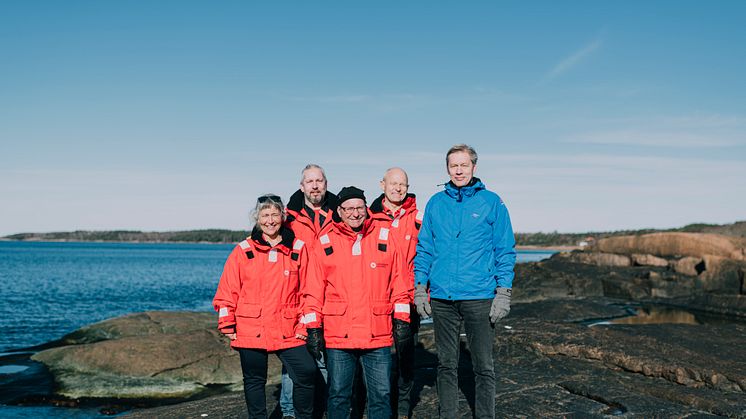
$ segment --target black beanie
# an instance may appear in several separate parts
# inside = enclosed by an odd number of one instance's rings
[[[341,205],[345,201],[349,199],[353,199],[357,198],[366,201],[364,194],[364,191],[356,187],[352,186],[343,187],[337,195],[338,199],[338,204]]]

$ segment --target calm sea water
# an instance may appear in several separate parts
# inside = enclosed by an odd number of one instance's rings
[[[0,352],[12,348],[32,346],[56,339],[84,325],[119,315],[146,310],[210,310],[212,297],[224,262],[233,246],[229,245],[171,244],[79,243],[0,242],[0,330]]]
[[[58,338],[85,325],[124,314],[149,310],[183,310],[212,311],[211,302],[223,265],[234,245],[196,244],[67,243],[17,242],[0,242],[0,353],[13,349],[38,345]],[[59,417],[91,417],[96,411],[42,407],[36,408],[19,408],[0,405],[0,417],[32,417],[37,415]],[[518,262],[537,261],[550,256],[553,252],[540,251],[522,251],[518,253]],[[0,375],[19,373],[11,367],[0,368]]]

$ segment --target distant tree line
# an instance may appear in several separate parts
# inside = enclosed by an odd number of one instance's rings
[[[248,236],[248,231],[217,229],[196,230],[163,232],[148,232],[124,230],[104,231],[83,231],[40,233],[27,233],[13,234],[3,238],[9,240],[36,241],[93,241],[116,242],[196,242],[219,243],[237,243]],[[559,246],[575,246],[589,238],[596,240],[607,237],[626,235],[637,235],[658,232],[689,232],[712,233],[746,238],[746,220],[731,224],[721,225],[697,223],[678,228],[665,230],[657,229],[624,230],[605,232],[565,233],[554,232],[546,233],[515,233],[516,243],[522,246],[540,246],[544,247]]]
[[[643,230],[624,230],[609,232],[564,233],[555,232],[547,233],[540,232],[538,233],[516,233],[515,236],[517,245],[530,246],[540,246],[544,247],[551,246],[576,246],[581,242],[590,239],[596,240],[602,238],[614,236],[637,234],[645,234],[661,230],[645,229]]]
[[[220,243],[231,243],[240,241],[247,237],[248,232],[222,229],[204,229],[202,230],[174,231],[170,232],[149,232],[122,230],[108,231],[85,231],[38,233],[23,233],[6,236],[5,239],[31,241],[93,241],[116,242],[197,242]]]

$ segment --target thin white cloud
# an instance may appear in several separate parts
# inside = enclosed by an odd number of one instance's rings
[[[337,95],[335,96],[319,96],[297,97],[292,97],[290,100],[300,102],[330,103],[358,103],[370,101],[372,97],[368,95]]]
[[[630,228],[653,227],[659,228],[681,226],[694,222],[733,222],[744,218],[742,209],[745,204],[746,188],[742,180],[746,174],[746,167],[741,161],[647,155],[618,155],[603,153],[573,154],[485,154],[480,156],[477,174],[489,188],[500,194],[508,205],[515,231],[604,231]]]
[[[661,123],[676,126],[683,128],[742,128],[746,127],[746,117],[733,115],[709,114],[696,114],[692,115],[661,117]]]
[[[566,143],[606,145],[620,145],[650,147],[665,147],[683,149],[737,147],[746,145],[746,137],[743,130],[746,126],[746,118],[736,115],[702,114],[690,115],[615,118],[603,120],[580,121],[584,126],[597,125],[605,126],[591,131],[581,131],[574,134],[567,135],[559,142]]]
[[[688,158],[653,155],[621,155],[602,153],[587,153],[567,155],[563,154],[541,154],[514,153],[510,154],[479,154],[479,167],[483,168],[488,162],[491,167],[514,168],[521,171],[533,168],[547,170],[543,175],[556,168],[561,168],[565,170],[574,170],[578,168],[585,170],[610,169],[619,169],[639,171],[646,168],[657,168],[663,170],[667,170],[678,167],[692,167],[705,168],[719,172],[726,169],[734,169],[738,172],[743,172],[746,167],[741,162],[706,159],[702,158]],[[591,173],[582,171],[577,174],[586,175]]]
[[[340,105],[354,105],[367,108],[375,111],[388,113],[414,109],[435,104],[443,104],[453,100],[452,98],[441,98],[439,99],[429,95],[425,95],[408,93],[392,93],[390,94],[356,94],[304,96],[292,96],[282,98],[291,102],[312,103],[331,106]]]
[[[601,39],[596,39],[561,60],[548,72],[545,78],[547,80],[553,79],[560,75],[565,73],[575,67],[589,56],[598,50],[602,46],[603,42]]]
[[[690,148],[730,147],[746,143],[743,139],[733,138],[727,138],[682,132],[663,132],[628,130],[598,132],[583,134],[561,141],[567,143],[593,144],[604,145],[627,145],[653,147]]]

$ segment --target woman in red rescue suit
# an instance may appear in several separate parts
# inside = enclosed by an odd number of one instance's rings
[[[315,266],[310,264],[305,243],[295,237],[291,230],[283,226],[285,216],[284,207],[279,196],[265,195],[259,198],[252,215],[256,223],[250,237],[238,244],[227,259],[213,302],[214,308],[219,312],[218,329],[230,339],[230,345],[239,352],[243,376],[245,396],[249,418],[266,418],[265,386],[267,377],[267,362],[269,353],[276,353],[294,382],[293,403],[297,418],[311,418],[313,405],[315,363],[305,346],[306,330],[300,318],[304,304],[303,294],[304,286],[309,276],[316,275]]]

